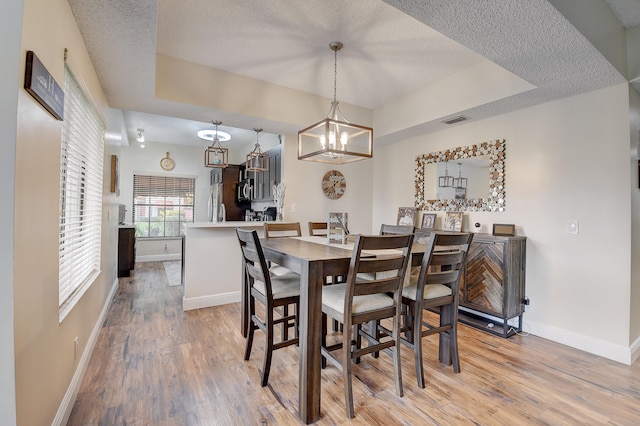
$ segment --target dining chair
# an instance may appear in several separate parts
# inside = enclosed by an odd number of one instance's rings
[[[411,233],[412,235],[415,231],[415,227],[410,225],[398,225],[382,224],[380,230],[380,235],[401,234],[406,234]]]
[[[326,236],[328,231],[328,223],[326,222],[317,222],[309,221],[308,223],[309,235],[312,236]]]
[[[302,236],[300,224],[299,222],[264,222],[264,231],[266,239],[267,238],[299,237]],[[276,264],[272,264],[269,269],[272,275],[286,275],[292,272],[288,269]]]
[[[421,337],[439,333],[439,351],[440,361],[448,365],[453,364],[454,373],[460,373],[460,366],[457,339],[458,309],[460,279],[465,267],[468,251],[473,238],[473,233],[458,233],[435,231],[430,234],[421,264],[419,275],[411,277],[410,284],[402,289],[403,319],[403,336],[401,340],[403,344],[413,349],[414,353],[417,383],[421,388],[425,388],[424,379]],[[439,313],[439,323],[429,322],[423,318],[424,309]]]
[[[322,301],[323,316],[330,316],[336,319],[344,326],[340,341],[332,345],[327,345],[326,332],[322,337],[322,347],[323,367],[327,360],[342,370],[347,414],[350,418],[354,418],[354,410],[352,386],[352,360],[358,361],[362,356],[377,351],[383,351],[389,353],[393,359],[396,393],[400,398],[403,394],[400,351],[401,295],[404,276],[410,257],[413,234],[403,235],[371,236],[359,235],[356,240],[349,267],[346,283],[330,285],[323,288]],[[377,338],[363,329],[362,324],[388,318],[393,318],[393,330],[386,330]],[[370,273],[379,278],[368,280],[359,278],[360,273]],[[367,342],[367,347],[362,347],[363,338]]]
[[[280,276],[272,276],[269,272],[260,241],[256,230],[251,230],[236,228],[244,262],[249,301],[249,325],[244,357],[245,362],[249,360],[251,352],[255,329],[261,329],[266,334],[265,350],[261,380],[261,387],[267,386],[273,351],[299,342],[298,321],[300,286],[300,275],[292,273]],[[279,342],[274,342],[274,329],[277,324],[282,324],[283,332],[293,325],[296,335],[290,339],[285,337]],[[274,313],[280,314],[276,308],[288,306],[295,303],[295,314],[288,316],[288,310],[278,318],[274,318]],[[256,300],[264,305],[264,320],[256,314]]]

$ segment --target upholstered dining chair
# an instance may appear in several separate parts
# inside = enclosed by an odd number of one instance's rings
[[[308,223],[309,235],[312,236],[326,236],[328,231],[328,223],[326,222],[317,222],[309,221]]]
[[[410,257],[413,234],[403,235],[371,236],[359,235],[356,239],[347,277],[346,283],[332,285],[324,287],[322,297],[322,308],[323,316],[329,315],[344,325],[340,341],[332,345],[327,345],[326,333],[323,333],[321,353],[323,357],[323,367],[327,360],[342,370],[344,383],[346,410],[349,417],[354,418],[354,410],[352,386],[352,360],[358,360],[364,355],[377,351],[389,352],[393,360],[396,392],[397,396],[403,396],[400,349],[401,294],[404,276]],[[361,324],[380,319],[393,318],[393,329],[374,337],[364,329]],[[359,278],[360,273],[374,274],[375,279],[367,280]],[[367,344],[366,348],[361,346],[363,338]]]
[[[237,228],[236,230],[244,261],[248,290],[247,294],[249,299],[249,324],[244,357],[245,361],[249,360],[251,352],[255,329],[261,329],[266,334],[265,350],[261,380],[261,386],[267,386],[273,351],[285,347],[299,343],[298,322],[300,283],[300,275],[292,273],[280,276],[272,276],[269,272],[260,241],[256,231]],[[279,313],[276,308],[288,306],[295,303],[294,315],[288,315],[288,310],[278,318],[274,318],[274,313]],[[283,330],[283,341],[274,343],[274,329],[277,324],[282,324]],[[264,305],[264,320],[256,314],[256,300]],[[285,332],[290,326],[292,322],[295,330],[295,336],[289,340]]]
[[[425,388],[421,338],[434,334],[439,334],[439,353],[440,361],[448,365],[453,364],[454,373],[460,373],[460,366],[457,339],[459,289],[461,276],[465,267],[468,251],[473,238],[473,233],[460,233],[435,231],[430,234],[421,264],[419,275],[411,277],[410,284],[402,289],[402,299],[404,318],[402,343],[412,349],[414,353],[417,383],[421,388]],[[439,312],[439,324],[433,324],[425,320],[423,316],[424,310]]]

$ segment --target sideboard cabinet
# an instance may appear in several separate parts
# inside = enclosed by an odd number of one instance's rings
[[[118,277],[129,277],[131,272],[135,266],[135,227],[131,226],[120,226],[118,234]]]
[[[522,316],[526,299],[525,288],[526,237],[518,236],[495,236],[488,234],[475,234],[467,258],[467,264],[460,284],[459,321],[505,338],[522,330]],[[508,321],[518,317],[518,326],[510,325]]]

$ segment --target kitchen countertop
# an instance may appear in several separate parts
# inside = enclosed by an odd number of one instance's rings
[[[215,223],[207,222],[195,222],[186,224],[187,228],[225,228],[248,227],[263,227],[264,222],[260,221],[227,221],[223,222],[219,222]]]

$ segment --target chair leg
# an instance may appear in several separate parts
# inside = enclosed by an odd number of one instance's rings
[[[327,327],[328,329],[327,322],[327,316],[323,311],[322,316],[321,324],[322,322],[321,335],[321,347],[326,347],[327,333]],[[321,369],[322,369],[326,368],[327,362],[326,358],[325,357],[321,355]]]
[[[374,320],[369,322],[369,334],[379,341],[380,338],[380,334],[378,330],[379,322],[378,320]],[[378,358],[379,356],[379,352],[377,351],[371,354],[373,358]]]
[[[261,386],[263,387],[267,385],[270,371],[271,360],[273,351],[274,329],[273,309],[268,309],[266,315],[266,331],[265,352],[262,375],[261,382]]]
[[[253,340],[254,334],[256,327],[254,323],[255,307],[255,299],[249,295],[250,300],[249,301],[249,314],[248,312],[249,320],[247,334],[245,350],[244,359],[246,361],[250,359],[250,355],[252,347]]]
[[[395,379],[396,393],[399,397],[403,397],[403,389],[401,367],[401,357],[400,348],[401,344],[400,337],[400,319],[398,315],[396,315],[393,320],[394,324],[393,329],[393,335],[392,337],[394,341],[393,354],[394,371]]]
[[[422,313],[420,309],[414,309],[413,315],[412,329],[410,330],[411,334],[411,338],[414,348],[414,360],[416,371],[416,375],[417,383],[420,388],[425,388],[425,384],[423,366],[422,344],[421,340],[422,334]]]
[[[346,409],[346,411],[349,418],[355,417],[354,411],[353,394],[352,389],[351,364],[352,366],[351,355],[352,327],[344,327],[343,344],[342,350],[343,354],[343,377]]]
[[[361,333],[360,333],[362,325],[358,324],[353,326],[353,330],[355,339],[355,349],[360,349],[362,346],[362,340]],[[362,358],[358,357],[354,359],[354,364],[359,364],[361,359]]]
[[[441,307],[440,312],[440,325],[451,325],[452,328],[446,332],[440,333],[439,340],[439,352],[440,362],[450,365],[453,364],[454,373],[459,373],[460,371],[459,359],[457,341],[457,320],[455,317],[455,308],[454,304],[445,306]]]
[[[288,333],[289,325],[290,327],[289,321],[286,321],[282,322],[282,340],[283,342],[287,340],[288,340]],[[283,317],[287,317],[289,314],[289,307],[288,305],[284,305],[282,309],[283,309]]]

